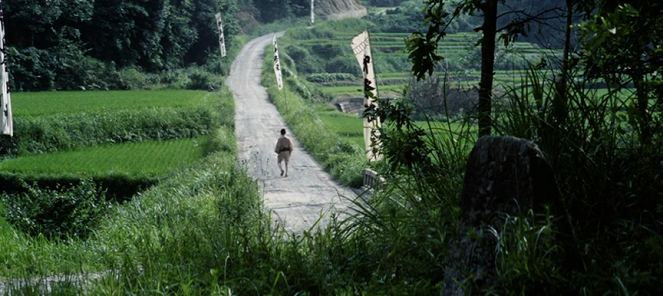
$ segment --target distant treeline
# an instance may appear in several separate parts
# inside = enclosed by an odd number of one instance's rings
[[[224,33],[227,46],[231,45],[240,30],[238,18],[241,10],[260,22],[267,22],[309,13],[309,0],[187,0],[155,0],[147,1],[125,0],[17,0],[2,2],[6,29],[6,41],[11,79],[10,86],[13,91],[23,91],[118,88],[129,83],[109,83],[107,78],[117,76],[118,71],[129,68],[142,72],[159,73],[191,66],[207,66],[206,70],[220,74],[227,70],[219,66],[220,58],[215,14],[221,11],[224,21]]]

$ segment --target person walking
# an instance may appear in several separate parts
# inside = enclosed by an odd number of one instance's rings
[[[291,140],[286,136],[286,130],[282,128],[280,132],[281,136],[277,141],[275,149],[275,153],[277,153],[277,163],[279,168],[281,172],[281,176],[288,176],[288,164],[289,160],[293,147]],[[283,169],[281,163],[282,161],[285,162],[285,172]]]

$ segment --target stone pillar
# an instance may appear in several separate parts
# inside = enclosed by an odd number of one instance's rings
[[[451,264],[445,273],[445,286],[442,295],[465,295],[454,280],[462,280],[466,277],[461,274],[461,269],[470,269],[473,274],[472,282],[469,286],[482,286],[490,283],[495,274],[495,250],[496,238],[486,231],[491,227],[499,230],[506,214],[513,216],[524,215],[530,208],[536,213],[544,214],[546,204],[550,207],[552,213],[556,219],[556,228],[563,233],[570,233],[570,227],[560,200],[560,194],[551,168],[538,146],[530,141],[514,137],[486,136],[479,139],[472,150],[468,159],[460,203],[461,209],[461,222],[459,236],[449,244],[447,260]],[[466,234],[471,233],[484,239],[477,239]]]

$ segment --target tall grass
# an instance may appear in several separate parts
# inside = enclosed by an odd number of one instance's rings
[[[661,274],[662,251],[653,242],[661,241],[663,211],[661,174],[663,155],[660,148],[661,138],[656,136],[651,143],[641,142],[632,121],[623,112],[631,99],[618,92],[597,92],[593,81],[566,78],[569,90],[562,92],[549,73],[531,69],[527,73],[522,87],[509,88],[506,94],[508,105],[502,107],[496,122],[499,133],[522,137],[535,141],[546,155],[552,165],[561,194],[564,212],[555,214],[569,219],[572,229],[564,235],[572,237],[574,243],[564,245],[564,257],[554,262],[550,269],[563,268],[563,278],[537,288],[561,289],[564,285],[576,293],[598,294],[611,293],[623,294],[638,293],[646,294],[657,293],[662,287],[655,274]],[[520,290],[515,287],[504,288],[501,293],[516,293]],[[536,277],[530,277],[526,282],[535,286]],[[561,106],[559,97],[565,97],[567,104]],[[580,76],[575,73],[569,77]]]

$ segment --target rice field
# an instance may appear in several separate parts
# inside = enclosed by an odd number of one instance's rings
[[[221,118],[232,118],[232,99],[227,92],[215,92],[180,90],[144,91],[100,91],[16,93],[12,95],[13,111],[15,121],[23,119],[22,124],[15,127],[15,137],[19,146],[15,149],[22,151],[27,148],[19,145],[29,143],[28,139],[36,141],[34,145],[53,148],[45,149],[40,153],[19,153],[0,161],[0,173],[23,175],[26,180],[66,176],[87,175],[94,178],[106,178],[116,175],[130,176],[137,179],[160,177],[175,169],[204,157],[209,151],[210,136],[195,136],[211,134],[201,129],[189,136],[171,137],[160,137],[171,130],[173,125],[184,126],[170,116],[155,119],[152,111],[163,110],[167,115],[169,110],[215,110],[210,112],[221,112]],[[82,142],[76,140],[79,136],[106,137],[108,128],[117,131],[134,131],[138,134],[145,129],[151,129],[138,140],[102,141],[92,138]],[[87,126],[98,126],[97,117],[84,115],[105,113],[113,118],[117,114],[124,114],[131,111],[132,120],[121,120],[120,116],[108,127],[87,130]],[[82,120],[80,124],[73,124],[59,133],[51,133],[52,128],[59,124],[59,120]],[[50,146],[52,137],[62,144],[57,150]],[[41,124],[36,126],[26,124],[30,119]],[[200,126],[192,127],[191,131],[204,128],[202,120]],[[225,102],[219,111],[219,103],[209,104],[213,102]],[[183,117],[182,120],[195,121],[194,119]],[[18,127],[38,129],[22,130]],[[206,128],[216,128],[216,124]],[[199,113],[191,112],[192,116]],[[163,138],[172,140],[158,140]]]
[[[377,83],[382,97],[393,97],[398,96],[413,77],[410,71],[410,64],[406,62],[409,54],[405,48],[405,39],[411,35],[407,33],[371,33],[371,42],[375,63]],[[446,35],[439,43],[438,53],[446,58],[441,63],[451,64],[451,69],[462,67],[459,63],[471,57],[479,48],[473,45],[480,35],[472,33],[459,33]],[[526,42],[514,42],[506,49],[501,49],[507,59],[527,60],[533,62],[540,60],[543,55],[556,55],[558,52],[540,48],[536,45]],[[297,40],[298,44],[307,47],[326,45],[347,47],[349,52],[349,42],[356,34],[347,32],[339,32],[331,38],[317,38]],[[319,85],[323,92],[337,98],[347,98],[361,96],[361,86],[358,80],[357,85],[349,86],[345,82],[335,86],[327,84]],[[451,81],[464,88],[478,86],[480,74],[479,70],[468,69],[464,70],[453,70],[447,73]],[[520,84],[521,79],[520,70],[495,70],[495,84]],[[440,72],[436,74],[444,74]]]
[[[156,141],[134,142],[122,144],[87,147],[70,151],[64,151],[47,154],[31,155],[14,158],[0,162],[0,170],[11,172],[28,172],[38,174],[75,174],[83,176],[90,175],[110,175],[114,173],[128,174],[134,176],[161,176],[174,169],[196,161],[205,156],[205,147],[208,137],[204,136],[190,139],[181,139],[165,141]]]
[[[342,138],[347,140],[361,147],[364,147],[363,130],[363,118],[350,114],[344,113],[334,110],[319,110],[317,113],[320,118],[328,127]]]
[[[75,92],[71,91],[59,92],[26,92],[12,93],[12,109],[14,117],[27,116],[36,116],[60,114],[68,114],[104,110],[112,111],[119,110],[166,107],[178,107],[194,105],[202,101],[208,96],[209,92],[203,91],[181,90],[143,90],[139,91],[107,91]]]

